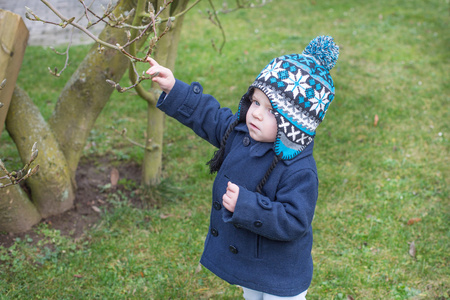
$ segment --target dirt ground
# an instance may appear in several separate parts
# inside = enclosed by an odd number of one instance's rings
[[[76,174],[77,188],[75,201],[72,209],[60,215],[49,217],[40,221],[49,224],[49,227],[60,230],[61,235],[70,236],[74,238],[80,237],[86,229],[90,228],[95,224],[100,221],[102,211],[110,209],[109,204],[105,201],[107,194],[102,192],[102,188],[111,183],[111,173],[113,169],[118,169],[119,179],[127,179],[139,183],[141,175],[141,167],[137,163],[129,162],[112,166],[111,160],[107,158],[98,158],[94,159],[83,159],[80,163]],[[16,238],[30,237],[35,244],[40,237],[32,230],[26,232],[18,234],[0,234],[0,245],[6,248],[10,247],[14,242]],[[122,189],[119,184],[116,189]],[[130,192],[122,190],[125,194]]]

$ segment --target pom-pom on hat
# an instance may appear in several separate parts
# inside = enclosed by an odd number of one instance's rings
[[[285,160],[294,158],[314,140],[316,128],[323,121],[326,112],[335,95],[335,88],[329,71],[335,66],[339,53],[339,48],[330,36],[318,36],[310,42],[302,54],[294,54],[281,56],[272,60],[261,72],[240,101],[238,113],[239,121],[244,121],[250,104],[250,96],[254,88],[258,88],[265,93],[272,105],[277,122],[277,136],[274,146],[275,154]]]

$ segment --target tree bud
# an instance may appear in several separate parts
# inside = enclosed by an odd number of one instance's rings
[[[32,169],[31,173],[30,177],[31,176],[37,173],[39,169],[39,165],[37,165]]]
[[[32,152],[30,160],[32,162],[33,161],[37,158],[38,154],[38,150],[36,150]]]
[[[167,22],[166,27],[171,28],[172,26],[172,24],[175,19],[175,17],[169,17]]]
[[[113,81],[108,79],[105,81],[111,85],[111,86],[115,88],[116,87],[116,83]]]
[[[149,13],[154,14],[155,10],[153,5],[149,0],[149,6],[148,7]]]

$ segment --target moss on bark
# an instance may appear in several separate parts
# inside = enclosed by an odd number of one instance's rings
[[[59,214],[71,208],[75,197],[74,189],[66,160],[52,132],[40,113],[39,109],[36,107],[28,95],[21,88],[16,87],[13,94],[10,107],[6,121],[6,128],[13,139],[16,145],[23,163],[28,162],[33,144],[37,141],[37,146],[39,150],[39,154],[34,163],[41,165],[38,173],[27,179],[26,184],[30,187],[33,202],[43,218],[53,215]]]
[[[41,220],[41,216],[34,205],[28,198],[28,197],[18,185],[15,185],[0,189],[0,231],[16,233],[27,231]],[[6,175],[0,171],[0,177]]]

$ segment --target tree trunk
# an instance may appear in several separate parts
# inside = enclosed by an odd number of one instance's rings
[[[27,196],[19,185],[15,185],[0,189],[0,231],[16,233],[26,231],[39,222],[41,217],[35,206],[29,200]],[[0,171],[0,172],[0,177],[6,175]]]
[[[162,161],[162,151],[164,127],[164,115],[160,110],[156,108],[154,104],[149,103],[148,107],[147,134],[146,148],[144,158],[142,180],[145,185],[149,186],[158,184],[160,180]],[[178,45],[181,33],[184,16],[184,14],[175,19],[170,31],[158,41],[157,51],[153,56],[158,63],[174,71]],[[181,0],[169,10],[164,11],[164,18],[174,15],[185,10],[190,0]],[[166,23],[159,25],[159,31],[161,32],[165,29]],[[159,7],[158,3],[153,3],[154,7]]]
[[[106,81],[108,79],[119,82],[128,66],[130,61],[119,52],[108,48],[102,53],[98,53],[98,46],[94,45],[66,85],[59,98],[47,125],[37,108],[26,93],[16,88],[6,122],[7,128],[18,148],[22,161],[28,162],[33,142],[38,142],[39,155],[35,162],[41,166],[39,172],[26,181],[31,191],[33,203],[18,185],[0,189],[0,231],[17,232],[26,231],[43,217],[61,213],[72,207],[74,198],[75,174],[86,140],[99,114],[106,104],[114,90]],[[144,160],[143,183],[149,185],[157,184],[160,179],[164,122],[164,115],[152,103],[148,108],[147,148]],[[184,16],[180,14],[175,21],[170,31],[158,42],[157,51],[153,56],[159,63],[173,70]],[[127,40],[126,35],[122,30],[105,27],[99,38],[112,44],[125,44]],[[136,6],[136,0],[121,0],[114,10],[115,16],[124,15]],[[170,11],[165,9],[163,19],[185,10],[190,0],[179,0],[171,4]],[[167,24],[159,24],[158,30],[162,32]],[[152,1],[155,8],[159,8],[158,1]]]
[[[87,138],[99,114],[110,98],[111,93],[115,90],[105,81],[108,79],[118,82],[122,77],[128,66],[128,59],[118,51],[109,48],[100,53],[97,45],[94,45],[66,85],[59,98],[54,111],[49,121],[49,123],[62,150],[66,158],[72,179],[73,179]],[[123,31],[106,26],[100,35],[99,38],[115,45],[116,43],[123,44],[126,42],[126,35]],[[114,11],[114,15],[118,16],[130,11],[134,6],[134,1],[130,0],[124,0],[119,2]]]
[[[53,215],[59,214],[71,208],[75,197],[75,194],[66,160],[52,132],[37,108],[27,94],[22,90],[16,87],[14,91],[6,121],[6,128],[16,145],[23,163],[27,163],[30,157],[32,146],[36,141],[39,154],[34,163],[41,165],[38,173],[27,179],[26,184],[30,187],[33,202],[43,218]]]

